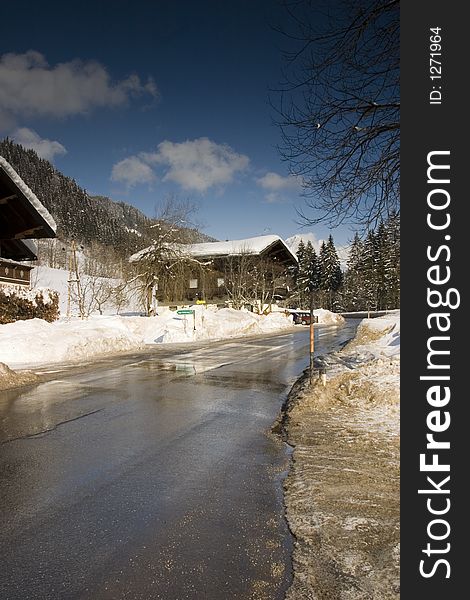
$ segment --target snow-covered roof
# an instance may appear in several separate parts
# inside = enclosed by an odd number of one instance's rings
[[[26,227],[24,231],[19,231],[10,237],[25,238],[55,237],[57,227],[54,219],[32,191],[25,183],[9,163],[0,155],[0,196],[6,195],[0,205],[0,213],[3,221],[17,219],[20,227]],[[22,204],[22,210],[21,215],[17,215],[20,209]],[[8,231],[14,224],[9,223]]]
[[[19,267],[29,269],[33,269],[35,265],[28,264],[23,262],[19,262],[14,260],[2,257],[0,257],[0,262],[10,264],[15,267]]]
[[[297,261],[297,257],[283,240],[278,235],[265,235],[245,239],[198,243],[185,245],[180,246],[181,252],[195,258],[207,258],[229,256],[237,256],[247,253],[258,255],[267,251],[272,247],[278,244],[283,246],[287,254],[295,261]],[[130,261],[137,262],[147,256],[152,254],[152,245],[131,256]]]
[[[217,242],[208,242],[193,244],[188,246],[188,252],[193,256],[223,256],[238,255],[246,253],[261,254],[276,243],[280,242],[292,256],[296,260],[295,256],[284,241],[278,235],[267,235],[237,240],[232,240]]]

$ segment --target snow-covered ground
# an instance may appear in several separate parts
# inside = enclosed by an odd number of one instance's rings
[[[0,326],[0,361],[14,368],[18,368],[60,362],[86,360],[98,355],[141,349],[147,344],[196,341],[227,338],[272,332],[292,328],[292,318],[280,312],[260,316],[247,311],[238,311],[230,308],[213,310],[200,306],[193,306],[196,317],[195,322],[192,314],[180,315],[167,309],[154,317],[93,316],[82,321],[78,318],[62,319],[51,324],[39,319],[17,322]]]
[[[70,275],[67,270],[39,265],[32,270],[31,275],[31,281],[33,288],[33,292],[36,287],[45,288],[57,291],[59,295],[59,306],[60,314],[64,316],[67,315],[69,296],[69,282]],[[82,291],[84,295],[84,303],[86,310],[92,313],[99,313],[93,300],[93,296],[100,295],[99,286],[103,284],[102,296],[105,286],[110,288],[118,286],[121,280],[101,277],[91,277],[87,275],[82,275],[81,279]],[[126,301],[122,306],[120,312],[138,312],[141,310],[139,299],[134,295],[128,293],[128,297]],[[103,314],[107,315],[116,314],[117,309],[112,294],[103,304],[102,309]],[[72,286],[70,297],[70,303],[71,315],[79,316],[79,310],[76,289]]]

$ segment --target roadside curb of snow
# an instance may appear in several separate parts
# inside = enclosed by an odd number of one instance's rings
[[[290,457],[287,476],[283,482],[284,515],[293,540],[291,585],[286,594],[286,600],[306,600],[317,597],[346,597],[357,600],[373,597],[382,600],[396,600],[399,596],[399,545],[393,537],[396,533],[395,494],[375,478],[369,485],[367,477],[377,476],[374,451],[378,444],[395,440],[395,426],[376,432],[377,417],[372,409],[381,408],[385,398],[373,381],[377,365],[389,364],[392,371],[400,367],[391,357],[363,356],[361,361],[352,369],[345,366],[341,356],[355,351],[355,344],[350,344],[331,356],[330,374],[325,388],[315,375],[311,385],[308,367],[291,387],[272,429],[292,450]],[[380,493],[377,514],[373,516],[351,505],[344,507],[348,502],[354,503],[358,485],[351,477],[342,475],[345,441],[340,438],[344,436],[351,439],[354,460],[363,461],[360,468],[366,476],[359,493]],[[348,417],[371,408],[372,421],[356,422]],[[392,449],[385,459],[390,461],[390,479],[394,481],[395,456]],[[382,559],[378,560],[373,553],[365,550],[375,544],[380,548]],[[323,469],[333,469],[325,480]],[[347,535],[353,536],[345,547],[344,540]],[[387,503],[387,494],[391,495],[391,504]],[[337,489],[343,490],[338,497]]]
[[[292,586],[296,573],[294,559],[295,549],[299,542],[288,517],[288,507],[286,501],[286,482],[292,470],[295,460],[294,454],[295,446],[289,442],[288,428],[289,414],[291,409],[303,396],[309,385],[309,369],[307,368],[293,384],[282,404],[281,408],[275,420],[270,429],[270,434],[286,445],[289,449],[285,473],[282,479],[282,499],[283,517],[288,530],[291,536],[293,544],[293,549],[290,557],[291,561],[291,576],[288,590]]]
[[[15,388],[36,383],[40,380],[39,376],[31,371],[20,370],[16,371],[11,369],[5,364],[0,362],[0,391],[4,391]]]
[[[307,367],[291,387],[271,428],[272,433],[281,437],[282,441],[290,445],[288,441],[288,430],[289,414],[292,408],[303,396],[310,385],[309,380],[309,369]]]

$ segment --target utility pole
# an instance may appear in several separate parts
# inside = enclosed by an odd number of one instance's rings
[[[314,298],[314,293],[312,289],[310,292],[310,371],[309,369],[310,385],[312,382],[313,377],[314,357],[314,316],[313,312]]]
[[[76,251],[76,245],[74,240],[72,240],[71,247],[71,251],[69,255],[69,268],[68,291],[67,314],[67,318],[70,318],[71,314],[71,300],[73,284],[76,284],[76,289],[77,293],[80,317],[84,319],[84,307],[83,296],[80,281]]]

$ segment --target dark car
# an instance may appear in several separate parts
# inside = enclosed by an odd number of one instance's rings
[[[294,324],[310,325],[311,320],[311,316],[309,311],[297,311],[292,313],[293,315],[293,320]],[[313,319],[313,323],[316,323],[318,320],[316,316],[314,314]]]

